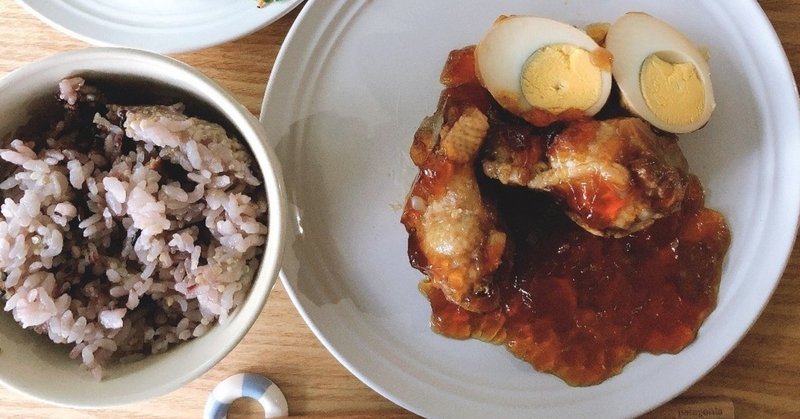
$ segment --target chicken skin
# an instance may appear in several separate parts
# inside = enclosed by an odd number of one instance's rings
[[[505,184],[525,186],[537,190],[548,191],[556,196],[565,208],[566,214],[587,231],[600,236],[621,237],[645,228],[658,219],[673,213],[679,209],[688,184],[687,163],[677,143],[677,137],[671,134],[656,133],[645,120],[629,117],[604,120],[581,120],[557,127],[552,127],[546,132],[530,132],[525,135],[508,135],[509,127],[492,132],[482,164],[484,174]]]

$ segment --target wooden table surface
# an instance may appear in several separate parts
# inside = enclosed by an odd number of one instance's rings
[[[217,382],[236,372],[250,371],[264,374],[277,383],[286,395],[291,415],[350,416],[404,416],[408,413],[365,386],[336,361],[315,338],[293,306],[282,286],[277,284],[260,317],[269,321],[258,322],[240,344],[213,369],[179,390],[154,400],[101,411],[89,411],[52,407],[0,388],[0,416],[49,417],[200,417],[207,395]],[[651,413],[651,417],[678,417],[678,409],[695,402],[732,402],[737,417],[800,417],[800,245],[795,245],[789,264],[776,292],[753,328],[735,349],[709,374],[673,401]],[[175,55],[179,59],[196,67],[231,91],[253,114],[258,115],[265,85],[283,39],[298,14],[297,9],[272,25],[240,40],[197,52]],[[60,51],[82,48],[87,45],[53,29],[27,13],[11,0],[0,0],[0,77],[20,66]],[[766,0],[760,2],[772,21],[787,53],[796,78],[800,69],[800,1]],[[242,401],[234,404],[230,417],[257,417],[262,413],[255,402]]]

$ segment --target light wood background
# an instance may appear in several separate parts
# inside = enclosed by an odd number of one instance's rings
[[[263,310],[260,320],[239,345],[215,367],[201,377],[175,392],[150,401],[102,411],[86,411],[54,407],[31,400],[0,387],[0,417],[94,417],[98,418],[185,417],[200,417],[207,396],[216,383],[236,372],[250,371],[264,374],[277,383],[286,395],[292,415],[328,416],[381,416],[402,417],[410,414],[363,385],[335,360],[314,337],[289,300],[282,286],[278,284]],[[754,327],[728,357],[709,374],[672,402],[650,413],[649,417],[678,417],[678,409],[693,403],[711,403],[729,412],[731,402],[737,417],[800,417],[800,245],[796,245],[785,273],[775,294]],[[196,67],[231,91],[253,114],[258,115],[265,85],[282,41],[297,14],[297,10],[268,27],[238,41],[196,52],[175,56]],[[88,45],[57,32],[27,13],[11,0],[0,0],[0,77],[16,68],[59,51],[81,48]],[[800,68],[800,1],[766,0],[760,2],[772,21],[787,53],[796,77]],[[242,401],[234,404],[230,417],[257,417],[262,414],[258,405],[253,402]]]

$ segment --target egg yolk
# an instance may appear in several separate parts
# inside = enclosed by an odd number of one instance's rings
[[[602,71],[593,62],[591,53],[584,49],[568,44],[554,44],[539,49],[530,56],[523,67],[521,75],[521,89],[524,97],[531,106],[556,114],[572,109],[585,110],[594,105],[600,97],[602,81]]]
[[[642,94],[647,106],[657,118],[671,125],[687,125],[695,123],[701,118],[705,104],[705,93],[703,83],[695,66],[691,63],[671,63],[664,60],[655,54],[651,54],[643,63],[640,72],[640,86]]]

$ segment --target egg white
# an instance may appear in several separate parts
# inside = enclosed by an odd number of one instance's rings
[[[501,105],[510,111],[519,114],[530,110],[533,106],[524,98],[521,82],[522,71],[529,57],[538,50],[549,45],[558,44],[570,44],[590,52],[600,48],[588,35],[573,26],[546,18],[530,16],[511,16],[496,22],[476,47],[475,53],[477,73],[483,85]],[[595,103],[583,112],[589,117],[595,114],[606,104],[611,88],[611,72],[601,69],[601,78],[600,95]],[[502,103],[508,100],[514,103]]]
[[[661,130],[674,133],[688,133],[703,127],[708,121],[715,106],[709,65],[703,54],[687,37],[665,22],[647,14],[638,12],[631,12],[624,15],[611,25],[606,37],[606,47],[613,55],[612,73],[620,90],[623,106]],[[671,124],[657,117],[650,109],[643,96],[640,83],[641,68],[646,59],[653,54],[657,54],[660,58],[673,63],[690,63],[695,66],[704,89],[705,103],[700,118],[692,124],[678,125]]]

